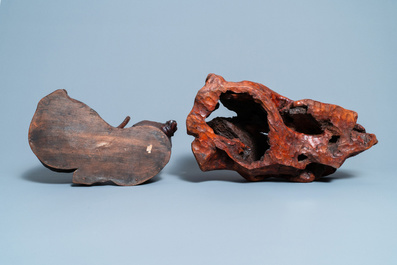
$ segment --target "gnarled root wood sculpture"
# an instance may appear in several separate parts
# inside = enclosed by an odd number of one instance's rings
[[[331,174],[342,165],[347,158],[354,156],[376,144],[377,140],[375,135],[366,133],[364,127],[357,123],[357,113],[335,105],[327,104],[308,99],[295,101],[291,100],[276,93],[263,85],[247,81],[237,82],[227,82],[220,76],[211,73],[207,78],[205,86],[198,92],[193,108],[187,118],[187,133],[195,137],[192,146],[192,150],[200,167],[204,171],[220,169],[228,169],[235,170],[248,180],[253,181],[263,180],[270,177],[282,177],[291,181],[302,182],[310,182],[323,176]],[[219,101],[227,108],[237,113],[236,117],[228,118],[218,117],[206,123],[206,118],[219,107]]]
[[[69,97],[66,90],[57,90],[44,98],[40,101],[31,123],[29,131],[29,143],[33,151],[41,162],[47,167],[56,171],[74,172],[73,177],[73,183],[89,185],[96,183],[112,182],[118,185],[136,185],[146,181],[153,177],[168,163],[171,152],[171,137],[177,129],[175,121],[169,121],[164,124],[148,121],[142,121],[129,128],[124,128],[130,119],[128,116],[118,127],[112,127],[107,123],[92,109],[83,103]]]

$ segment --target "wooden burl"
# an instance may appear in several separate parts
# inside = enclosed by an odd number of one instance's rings
[[[323,103],[309,99],[294,101],[278,94],[261,84],[247,81],[237,82],[227,82],[220,76],[211,73],[207,78],[205,85],[197,94],[193,108],[187,118],[187,133],[195,137],[192,143],[192,150],[200,167],[204,171],[220,169],[228,169],[235,170],[248,180],[253,181],[263,180],[272,177],[279,177],[298,182],[309,182],[332,173],[343,164],[346,159],[368,149],[377,143],[376,135],[365,132],[364,127],[357,123],[357,113],[339,106]],[[219,102],[229,109],[237,113],[236,117],[217,117],[209,121],[206,120],[219,106]]]

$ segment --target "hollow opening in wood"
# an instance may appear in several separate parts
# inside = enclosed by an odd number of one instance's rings
[[[321,125],[311,114],[307,112],[307,106],[300,107],[294,107],[289,109],[281,114],[281,115],[286,126],[300,133],[311,135],[318,135],[324,132]]]
[[[257,103],[251,95],[247,93],[238,93],[228,92],[221,94],[220,101],[227,109],[235,112],[238,116],[228,117],[217,117],[206,123],[213,129],[215,134],[231,139],[238,139],[247,147],[244,151],[240,151],[239,154],[244,160],[249,160],[256,161],[261,159],[270,147],[268,140],[269,127],[267,117],[267,113],[259,103]]]
[[[298,161],[303,161],[307,159],[308,158],[305,154],[301,154],[299,155],[298,156]]]
[[[329,143],[337,143],[340,138],[340,136],[336,135],[334,135],[334,137],[333,135],[329,141]]]

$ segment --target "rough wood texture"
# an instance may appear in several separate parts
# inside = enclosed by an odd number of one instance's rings
[[[171,150],[171,137],[176,130],[176,121],[170,121],[164,124],[148,121],[140,122],[129,128],[123,128],[130,121],[128,116],[119,127],[113,127],[108,124],[92,109],[83,103],[69,97],[66,90],[57,90],[44,98],[40,101],[31,123],[29,131],[29,143],[33,151],[41,162],[47,167],[56,171],[74,171],[73,178],[73,183],[90,185],[95,183],[112,182],[118,185],[136,185],[148,180],[157,174],[169,161]]]
[[[195,138],[192,144],[192,150],[200,167],[204,171],[219,169],[229,169],[237,171],[248,180],[253,181],[263,180],[270,177],[282,177],[292,181],[303,182],[309,182],[332,173],[343,164],[346,159],[368,149],[377,143],[376,135],[366,133],[364,128],[357,123],[357,113],[335,105],[326,104],[309,99],[294,101],[278,94],[263,85],[247,81],[237,82],[227,82],[220,76],[210,74],[207,78],[205,86],[198,92],[193,108],[187,118],[187,132]],[[206,118],[219,107],[219,100],[227,108],[237,113],[236,117],[228,118],[218,117],[206,123]]]

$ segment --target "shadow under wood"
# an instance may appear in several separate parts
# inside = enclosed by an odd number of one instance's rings
[[[43,166],[38,166],[28,170],[22,174],[21,178],[27,181],[46,184],[70,184],[74,187],[80,187],[101,186],[108,185],[119,186],[111,182],[98,183],[91,185],[73,184],[72,180],[73,178],[73,172],[70,173],[58,172],[53,171]],[[155,176],[151,179],[145,182],[138,185],[137,186],[145,185],[159,181],[161,178],[160,176],[161,172]]]
[[[201,171],[193,155],[186,155],[185,157],[179,158],[177,164],[169,172],[177,176],[181,179],[185,181],[196,183],[208,181],[225,181],[239,183],[256,183],[254,182],[250,182],[246,180],[240,175],[237,172],[229,170],[219,170],[209,171],[205,172]],[[327,183],[331,182],[335,180],[352,178],[356,176],[348,171],[338,169],[335,173],[315,181]],[[291,182],[285,179],[281,178],[270,178],[262,182]]]
[[[28,170],[22,174],[22,179],[32,182],[47,184],[70,184],[72,183],[72,179],[73,173],[62,173],[53,171],[41,165],[39,166],[38,166]]]
[[[315,181],[322,182],[331,182],[335,180],[347,179],[356,177],[356,176],[353,172],[346,170],[336,169],[338,170],[334,173],[330,175],[324,177],[317,180]]]
[[[126,186],[118,185],[112,182],[113,181],[108,181],[100,183],[96,183],[89,185],[81,184],[77,184],[73,183],[72,186],[75,187],[85,187],[104,186],[109,186],[128,187],[132,187],[137,186],[135,187],[142,186],[148,184],[154,183],[160,180],[161,179],[160,174],[161,176],[161,172],[160,171],[157,175],[150,179],[140,184],[132,186]]]
[[[238,183],[247,183],[247,181],[243,178],[236,172],[228,170],[219,170],[204,172],[200,169],[193,155],[187,155],[180,158],[174,163],[174,167],[170,169],[170,173],[177,176],[181,179],[185,181],[196,183],[208,181],[226,181]]]

